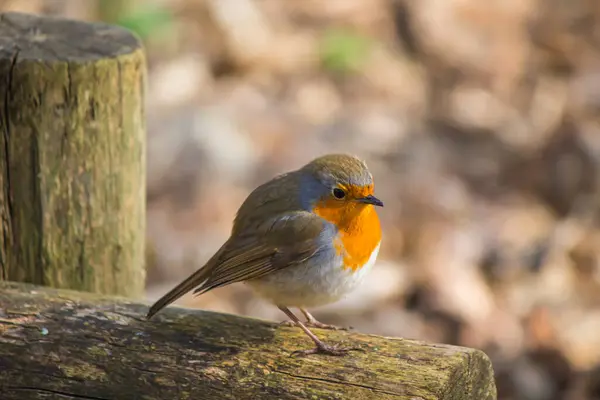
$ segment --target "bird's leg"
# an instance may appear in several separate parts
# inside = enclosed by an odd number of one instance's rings
[[[302,313],[303,313],[307,320],[307,321],[306,325],[309,326],[323,329],[338,330],[347,330],[352,328],[343,327],[340,327],[333,325],[326,324],[319,321],[310,313],[304,308],[300,307],[299,308]]]
[[[342,348],[337,345],[328,345],[323,342],[302,323],[287,307],[279,306],[278,308],[282,311],[312,339],[316,346],[315,348],[307,350],[299,350],[292,353],[294,355],[306,355],[319,353],[340,356],[346,355],[350,350],[363,350],[359,348]]]
[[[306,319],[305,326],[307,327],[311,327],[323,329],[336,330],[348,330],[353,328],[351,327],[340,327],[333,325],[326,324],[319,321],[310,313],[306,309],[302,307],[297,308],[302,312]],[[296,326],[297,324],[293,321],[282,321],[279,325],[286,326]]]

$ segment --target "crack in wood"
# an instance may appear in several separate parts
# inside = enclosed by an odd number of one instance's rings
[[[12,96],[12,85],[14,70],[20,52],[20,48],[16,48],[11,60],[10,68],[6,77],[6,90],[4,96],[4,119],[3,123],[4,127],[4,151],[6,167],[5,176],[6,198],[8,216],[6,220],[2,222],[4,242],[5,247],[4,252],[0,252],[0,255],[4,254],[7,259],[10,251],[9,246],[16,243],[14,239],[15,233],[15,229],[13,201],[10,166],[10,140],[11,134],[10,130],[9,109],[9,102]],[[4,280],[8,280],[8,260],[5,260],[4,257],[0,257],[0,277]],[[6,22],[3,18],[2,22]]]
[[[392,392],[377,388],[372,386],[364,385],[359,384],[351,382],[325,378],[319,377],[298,375],[283,371],[279,370],[272,370],[272,372],[286,375],[295,378],[310,381],[316,381],[336,384],[346,386],[351,386],[355,387],[369,390],[375,393],[379,393],[386,394],[398,397],[404,396],[406,394],[397,392]]]

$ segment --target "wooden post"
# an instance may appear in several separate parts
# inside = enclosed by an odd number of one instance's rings
[[[497,398],[492,367],[489,358],[480,350],[370,335],[315,329],[315,333],[328,341],[343,341],[348,345],[365,349],[342,357],[315,355],[303,357],[290,356],[292,351],[311,346],[311,342],[299,329],[258,320],[211,312],[186,310],[178,307],[168,307],[149,322],[143,318],[148,306],[88,293],[66,291],[13,283],[0,283],[0,391],[3,400],[55,398],[100,399],[348,399],[441,400],[493,400]]]
[[[146,72],[145,56],[139,39],[120,27],[14,13],[0,14],[0,280],[27,282],[48,286],[131,296],[141,296],[144,287],[145,183],[145,120],[143,103]]]

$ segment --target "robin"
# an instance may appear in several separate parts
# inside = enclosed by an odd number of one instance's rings
[[[375,206],[383,207],[383,203],[374,196],[374,184],[372,176],[364,162],[354,156],[342,154],[329,154],[317,158],[297,170],[282,174],[263,184],[250,193],[237,212],[230,237],[205,265],[167,293],[150,308],[146,318],[150,318],[163,308],[194,288],[194,294],[199,295],[234,282],[245,282],[261,296],[275,305],[309,336],[315,344],[315,348],[293,352],[301,355],[321,353],[332,355],[343,355],[353,349],[324,343],[308,327],[331,329],[338,328],[318,322],[306,309],[337,301],[356,287],[374,264],[379,251],[382,233]],[[298,308],[306,318],[305,324],[289,308]]]

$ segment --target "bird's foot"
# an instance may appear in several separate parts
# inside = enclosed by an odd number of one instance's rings
[[[310,320],[303,323],[306,325],[304,326],[309,327],[322,329],[333,330],[340,330],[347,331],[353,329],[352,327],[343,327],[322,323],[316,320]],[[293,327],[298,325],[295,322],[288,320],[286,320],[279,323],[280,326]]]
[[[344,331],[352,329],[352,327],[341,327],[333,325],[325,324],[319,321],[309,312],[304,308],[300,308],[301,312],[305,315],[306,319],[306,325],[312,327],[323,329],[334,330],[344,330]]]
[[[299,350],[295,351],[290,355],[295,356],[304,356],[312,354],[323,354],[335,356],[343,356],[347,355],[351,351],[364,351],[364,349],[357,347],[342,347],[339,345],[329,345],[322,343],[311,349],[305,350]]]
[[[313,321],[307,321],[306,324],[308,327],[312,327],[321,329],[334,330],[341,330],[346,331],[352,329],[352,327],[344,327],[326,324],[320,322],[316,320],[311,320]]]

